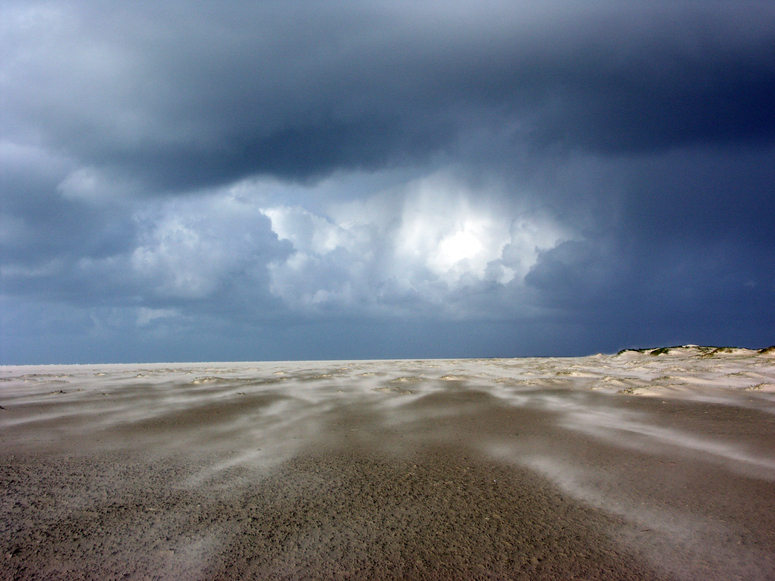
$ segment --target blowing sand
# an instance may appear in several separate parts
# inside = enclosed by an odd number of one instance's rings
[[[0,579],[661,579],[775,579],[775,357],[743,349],[723,352],[687,346],[657,355],[635,352],[586,358],[3,367],[0,376]]]

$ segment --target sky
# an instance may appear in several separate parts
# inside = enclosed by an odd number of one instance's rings
[[[579,356],[631,347],[694,344],[764,347],[775,343],[775,8],[771,1],[608,0],[603,2],[307,0],[140,0],[117,4],[93,0],[0,1],[0,364],[545,356]]]

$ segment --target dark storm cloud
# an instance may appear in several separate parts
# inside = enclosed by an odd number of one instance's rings
[[[608,153],[648,151],[701,144],[724,144],[742,142],[771,143],[775,129],[775,37],[770,33],[773,16],[771,9],[753,10],[742,17],[732,12],[733,5],[718,12],[699,10],[681,10],[680,3],[664,13],[660,7],[653,13],[644,13],[644,24],[625,23],[625,30],[612,36],[599,27],[600,41],[590,37],[578,53],[564,62],[556,84],[550,87],[551,98],[556,102],[536,125],[537,138]],[[610,17],[604,20],[614,29],[620,29],[622,23]],[[628,33],[632,36],[626,40],[622,37]]]
[[[76,0],[69,2],[6,2],[0,7],[2,120],[0,136],[0,307],[8,361],[74,360],[80,336],[89,358],[119,360],[122,344],[133,350],[129,359],[392,356],[581,353],[653,342],[766,343],[775,322],[775,238],[775,10],[769,2],[464,2],[142,2],[120,6]]]
[[[421,161],[431,152],[450,147],[477,117],[501,125],[506,118],[515,123],[514,138],[545,146],[556,145],[609,152],[650,150],[699,143],[752,141],[771,142],[775,123],[775,14],[767,4],[628,3],[590,9],[575,3],[551,3],[537,9],[513,3],[451,4],[293,2],[133,4],[133,9],[109,10],[99,3],[62,4],[61,13],[27,16],[34,35],[18,35],[11,47],[11,126],[20,131],[34,127],[57,148],[90,164],[115,168],[146,179],[163,189],[189,189],[262,173],[303,179],[343,168],[375,168],[391,162]]]
[[[626,219],[644,240],[646,245],[661,241],[691,240],[701,244],[735,241],[764,250],[772,248],[773,239],[770,221],[775,214],[775,149],[733,148],[714,147],[709,149],[674,151],[657,159],[645,159],[633,164],[628,186],[629,194],[626,201]]]
[[[85,255],[101,258],[129,248],[134,238],[133,228],[127,216],[114,208],[94,207],[82,202],[63,199],[57,187],[64,180],[73,164],[70,160],[47,155],[35,149],[5,147],[0,154],[2,166],[2,199],[0,206],[3,223],[0,247],[4,261],[16,262],[35,268],[54,260],[75,260]]]

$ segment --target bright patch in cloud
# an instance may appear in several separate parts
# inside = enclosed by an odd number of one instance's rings
[[[485,248],[480,240],[482,233],[477,227],[471,228],[467,223],[463,229],[455,233],[444,238],[439,245],[437,260],[442,268],[448,269],[462,261],[472,259],[482,252]]]
[[[516,279],[520,282],[537,260],[540,253],[573,236],[549,216],[538,212],[519,210],[503,201],[490,203],[490,192],[471,189],[444,173],[437,173],[407,184],[398,193],[395,189],[355,202],[330,205],[330,215],[322,216],[302,208],[277,205],[261,210],[271,221],[273,230],[280,239],[292,242],[295,252],[291,257],[273,262],[269,267],[271,280],[270,291],[293,308],[304,310],[336,305],[382,312],[387,306],[417,301],[443,304],[454,289],[484,282],[504,284]],[[398,196],[402,203],[393,203]]]

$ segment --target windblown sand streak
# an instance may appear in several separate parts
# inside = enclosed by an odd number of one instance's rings
[[[775,362],[772,353],[685,347],[658,354],[627,352],[614,356],[556,359],[299,362],[10,367],[0,369],[0,427],[1,431],[0,577],[4,579],[292,579],[303,578],[372,579],[771,579],[775,573]]]

